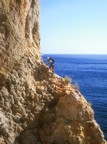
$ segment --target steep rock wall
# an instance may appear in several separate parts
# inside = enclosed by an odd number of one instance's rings
[[[21,0],[23,1],[18,0],[14,1],[15,0],[1,0],[0,3],[0,54],[1,58],[0,65],[5,66],[9,71],[9,69],[11,70],[15,64],[16,63],[22,59],[25,54],[26,53],[27,53],[29,48],[34,48],[35,52],[36,50],[36,56],[39,52],[40,42],[39,31],[39,1],[33,0]]]
[[[90,106],[81,94],[76,87],[66,82],[66,80],[54,74],[46,67],[42,61],[40,53],[40,45],[39,22],[39,0],[1,0],[0,3],[0,144],[106,144],[103,134],[99,126],[94,119],[94,113]]]

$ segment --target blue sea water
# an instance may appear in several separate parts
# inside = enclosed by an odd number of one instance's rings
[[[43,61],[44,59],[45,61],[48,56],[53,58],[55,61],[55,73],[63,77],[68,76],[72,78],[72,82],[73,84],[77,82],[79,86],[81,92],[87,100],[88,101],[92,103],[92,107],[94,110],[95,114],[95,118],[97,122],[100,126],[103,132],[104,132],[105,138],[107,141],[107,55],[43,55]]]

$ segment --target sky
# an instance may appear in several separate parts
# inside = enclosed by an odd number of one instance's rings
[[[40,12],[40,23],[41,43],[41,52],[44,54],[107,54],[107,0],[40,0],[41,9]]]

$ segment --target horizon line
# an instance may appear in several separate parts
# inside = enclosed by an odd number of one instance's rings
[[[104,53],[100,54],[90,54],[92,53],[88,54],[86,54],[82,53],[84,54],[71,53],[72,54],[62,53],[63,54],[59,53],[41,53],[41,55],[107,55],[107,54],[102,54]]]

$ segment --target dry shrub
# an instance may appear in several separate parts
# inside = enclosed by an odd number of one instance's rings
[[[77,82],[74,84],[75,89],[79,90],[79,86]]]
[[[70,77],[66,76],[64,79],[66,84],[68,84],[72,82],[72,79]]]
[[[88,104],[91,108],[92,106],[92,102],[89,101]]]

